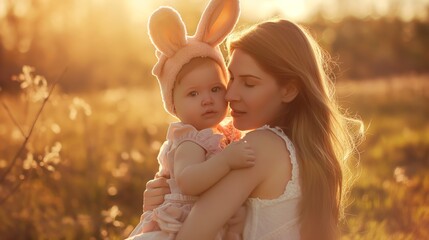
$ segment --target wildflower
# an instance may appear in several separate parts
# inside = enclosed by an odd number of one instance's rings
[[[104,218],[105,222],[109,223],[116,219],[116,217],[121,216],[122,214],[122,213],[119,209],[117,205],[113,205],[110,209],[102,211],[102,215]]]
[[[407,184],[409,180],[408,176],[406,174],[405,168],[403,167],[396,167],[394,171],[394,175],[396,182],[400,183],[404,183]]]
[[[28,170],[32,168],[36,168],[37,166],[37,164],[33,157],[33,154],[29,152],[28,151],[26,159],[23,162],[23,168],[26,170]]]
[[[21,89],[25,90],[25,91],[27,95],[30,99],[31,101],[36,102],[46,99],[49,95],[48,86],[47,82],[45,78],[39,75],[34,76],[35,67],[26,66],[25,64],[22,69],[22,73],[17,76],[12,76],[12,80],[14,81],[18,81],[20,84]]]
[[[107,194],[108,192],[109,196],[113,196],[117,195],[118,191],[116,187],[115,186],[111,186],[107,189]]]
[[[51,124],[50,128],[53,133],[58,134],[61,132],[61,128],[58,124],[54,123],[52,124]]]
[[[81,111],[85,116],[89,116],[92,114],[92,110],[89,104],[84,101],[83,99],[76,97],[74,97],[72,103],[69,107],[70,111],[69,113],[69,117],[71,120],[75,120],[79,111]]]
[[[136,162],[139,163],[144,162],[144,156],[137,150],[132,150],[130,154],[131,155],[131,159]]]
[[[122,213],[119,209],[118,206],[115,205],[110,208],[110,209],[102,211],[102,215],[104,218],[104,222],[110,224],[111,224],[116,227],[120,227],[124,225],[123,223],[115,219],[123,214]]]
[[[11,133],[11,140],[15,141],[19,141],[22,140],[23,136],[22,132],[18,129],[13,129]]]
[[[56,170],[55,169],[53,165],[57,165],[61,161],[59,153],[62,147],[61,143],[57,142],[51,148],[51,149],[49,152],[46,148],[45,150],[46,154],[45,155],[40,163],[40,166],[44,166],[47,170],[52,171]]]
[[[128,172],[129,168],[127,164],[123,163],[121,163],[118,168],[113,169],[112,172],[112,176],[116,177],[117,178],[124,177]]]

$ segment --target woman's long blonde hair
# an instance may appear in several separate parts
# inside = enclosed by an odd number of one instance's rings
[[[296,148],[299,162],[302,197],[300,208],[301,239],[337,239],[339,235],[339,221],[344,214],[345,196],[350,185],[351,176],[348,166],[348,162],[355,151],[357,143],[362,135],[363,126],[362,121],[346,116],[337,104],[335,96],[333,83],[328,74],[326,56],[315,41],[303,27],[286,20],[277,20],[260,23],[244,31],[232,35],[228,40],[228,52],[232,53],[235,49],[239,49],[252,56],[262,68],[276,79],[279,85],[292,84],[299,89],[299,93],[293,101],[285,106],[282,116],[272,123],[281,127],[294,143]]]

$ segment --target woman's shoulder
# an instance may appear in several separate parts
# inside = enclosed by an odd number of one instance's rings
[[[249,143],[258,155],[264,158],[264,161],[274,158],[271,156],[278,156],[283,159],[289,157],[289,149],[285,147],[285,142],[287,138],[281,134],[276,132],[269,128],[263,128],[254,130],[247,133],[243,138],[245,140]]]
[[[249,142],[251,142],[255,143],[259,145],[270,145],[266,147],[270,147],[273,143],[281,143],[283,142],[282,137],[274,131],[278,131],[280,130],[275,129],[273,132],[273,128],[267,127],[262,127],[264,128],[259,128],[255,130],[253,130],[247,133],[246,134],[243,138]],[[275,145],[271,147],[276,147]]]
[[[268,125],[265,125],[261,127],[253,130],[247,133],[246,135],[253,136],[250,138],[259,139],[261,140],[259,141],[279,141],[286,144],[288,150],[290,151],[294,151],[294,145],[290,139],[280,127],[272,127]]]
[[[291,179],[292,165],[291,151],[287,145],[286,135],[279,129],[267,127],[248,132],[244,138],[254,150],[257,157],[255,166],[256,170],[261,176],[261,182],[254,190],[251,195],[252,198],[269,199],[276,199],[284,193],[288,181]]]

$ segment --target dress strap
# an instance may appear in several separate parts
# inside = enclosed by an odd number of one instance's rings
[[[298,197],[301,193],[299,181],[299,167],[296,154],[296,151],[293,143],[283,131],[280,127],[271,127],[267,125],[264,126],[254,130],[268,130],[274,133],[284,140],[286,146],[289,152],[290,156],[289,155],[292,167],[291,178],[291,179],[288,183],[285,190],[284,195],[283,197],[288,198],[286,199]]]
[[[299,168],[296,155],[296,151],[293,143],[283,131],[280,127],[271,127],[267,125],[264,125],[264,126],[254,130],[269,130],[277,135],[283,139],[290,154],[290,158],[292,166],[292,180],[298,179],[299,172]]]

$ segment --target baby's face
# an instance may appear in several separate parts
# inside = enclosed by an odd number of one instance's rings
[[[184,123],[193,125],[198,130],[214,127],[222,121],[226,115],[227,111],[227,103],[225,99],[226,88],[223,74],[220,67],[214,61],[207,61],[207,63],[198,66],[187,73],[174,88],[173,98],[176,116]]]

